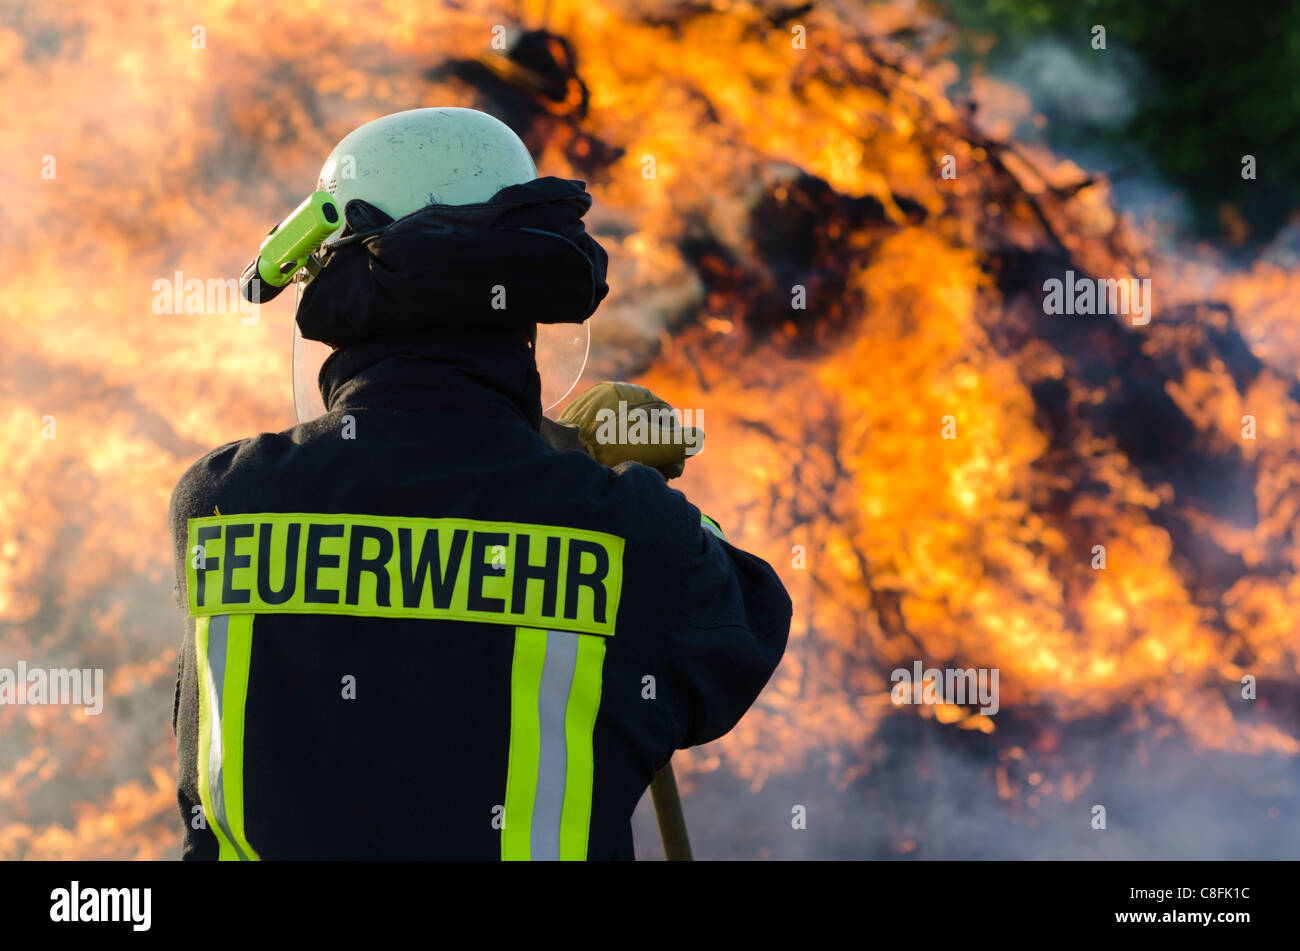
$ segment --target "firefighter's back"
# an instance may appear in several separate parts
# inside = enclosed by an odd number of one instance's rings
[[[699,553],[700,514],[651,469],[633,465],[610,471],[579,452],[554,452],[507,401],[471,392],[381,399],[363,385],[327,415],[291,430],[220,447],[193,467],[175,491],[172,516],[194,629],[178,692],[182,808],[208,820],[187,837],[192,857],[630,858],[630,814],[654,773],[684,739],[698,696],[674,684],[673,634],[689,592],[663,584]]]

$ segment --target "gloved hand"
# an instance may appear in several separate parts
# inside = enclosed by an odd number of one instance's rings
[[[668,480],[683,474],[687,456],[698,452],[705,436],[701,428],[682,426],[672,406],[644,387],[624,382],[602,382],[591,387],[566,408],[557,423],[552,423],[548,434],[547,420],[543,420],[543,434],[556,448],[569,448],[562,443],[576,436],[582,447],[598,462],[611,467],[626,461],[635,461],[656,469]]]

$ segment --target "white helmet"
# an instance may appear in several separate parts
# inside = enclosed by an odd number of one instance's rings
[[[501,189],[538,178],[537,168],[525,144],[507,125],[487,113],[458,107],[435,107],[398,112],[367,122],[346,135],[333,149],[321,168],[317,189],[329,191],[343,211],[351,199],[363,199],[397,220],[430,204],[462,205],[486,202]],[[543,387],[543,408],[549,408],[564,398],[576,384],[588,355],[589,333],[586,324],[538,326],[537,361]],[[295,321],[294,338],[294,406],[300,422],[325,412],[317,384],[319,368],[331,350],[325,343],[303,339]],[[299,272],[298,301],[310,274]],[[330,237],[339,237],[343,223]]]
[[[329,191],[342,209],[350,199],[361,198],[397,219],[431,204],[461,205],[485,202],[502,188],[538,178],[536,166],[524,143],[503,122],[483,112],[465,108],[443,107],[417,109],[391,114],[362,125],[343,138],[324,162],[316,188]]]

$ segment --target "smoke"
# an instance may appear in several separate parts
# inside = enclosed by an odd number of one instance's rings
[[[1112,43],[1104,50],[1092,49],[1087,35],[1071,46],[1059,39],[1042,39],[1030,43],[1012,54],[997,56],[987,65],[987,78],[973,81],[973,99],[981,105],[975,121],[987,131],[1009,136],[1020,142],[1048,145],[1056,156],[1075,162],[1081,168],[1107,174],[1114,206],[1143,222],[1158,222],[1166,251],[1180,250],[1179,237],[1191,222],[1191,210],[1183,194],[1162,179],[1145,153],[1116,133],[1136,114],[1140,92],[1158,82],[1133,52]]]
[[[1139,83],[1151,81],[1134,56],[1120,49],[1096,50],[1089,48],[1085,38],[1076,46],[1067,46],[1059,40],[1045,40],[1032,43],[995,71],[995,75],[1012,83],[1029,94],[1037,110],[1047,117],[1046,127],[1076,128],[1080,126],[1113,129],[1130,119],[1136,109],[1134,90]],[[1020,136],[1030,134],[1028,129],[1020,129]]]
[[[798,775],[774,776],[757,791],[726,770],[692,774],[682,801],[696,859],[777,859],[1056,860],[1291,859],[1300,845],[1300,765],[1293,757],[1198,754],[1176,738],[1158,742],[1099,720],[1068,727],[1070,761],[1093,764],[1091,781],[1069,801],[1043,795],[1031,807],[1024,793],[1000,799],[992,744],[975,743],[934,722],[911,718],[893,726],[878,741],[870,774],[845,784],[832,778],[825,757]],[[649,794],[639,806],[634,823],[638,858],[663,858]],[[805,807],[806,828],[794,828],[794,808]],[[709,755],[706,748],[677,755],[691,760]],[[1097,806],[1104,807],[1105,828],[1097,828]]]

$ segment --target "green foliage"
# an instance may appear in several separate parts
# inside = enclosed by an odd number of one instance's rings
[[[1141,62],[1150,81],[1133,84],[1136,110],[1119,128],[1047,128],[1052,141],[1069,141],[1083,136],[1121,151],[1129,144],[1141,147],[1164,179],[1185,192],[1196,212],[1198,228],[1207,233],[1221,227],[1221,206],[1233,205],[1251,227],[1251,241],[1267,240],[1300,207],[1300,4],[1293,0],[1188,3],[1173,0],[1087,0],[1052,2],[1027,0],[935,0],[941,10],[960,29],[968,58],[994,44],[984,59],[993,69],[1046,37],[1076,47],[1080,57],[1130,53]],[[1241,178],[1242,155],[1255,155],[1258,180],[1246,181]],[[1107,50],[1091,49],[1093,25],[1106,27]]]

